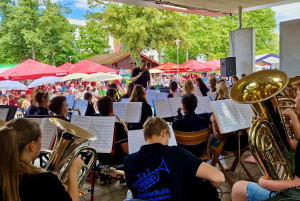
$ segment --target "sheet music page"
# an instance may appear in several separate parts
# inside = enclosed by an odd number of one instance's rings
[[[212,112],[209,102],[211,102],[210,98],[208,96],[205,96],[201,97],[197,97],[198,99],[198,104],[205,112],[203,113],[212,113]]]
[[[131,98],[123,98],[121,102],[127,103],[128,101],[129,103],[129,99]]]
[[[0,119],[6,121],[9,111],[9,108],[0,108]]]
[[[122,121],[124,121],[125,115],[125,111],[126,103],[120,102],[114,102],[113,104],[114,114],[118,116]],[[118,122],[117,118],[115,118],[116,120],[116,122]]]
[[[199,87],[195,86],[195,95],[198,97],[203,97],[203,96],[202,92],[201,92]]]
[[[43,118],[42,121],[41,125],[42,139],[42,145],[41,149],[51,149],[52,143],[53,145],[54,138],[56,134],[57,128],[54,124],[50,122],[48,118]]]
[[[124,122],[129,123],[139,123],[141,120],[142,104],[142,102],[128,102],[130,103],[126,103],[125,113]]]
[[[255,115],[250,105],[251,104],[241,104],[237,103],[232,100],[231,101],[231,102],[236,111],[242,120],[244,124],[244,128],[250,128],[252,124],[252,117],[255,116]]]
[[[243,129],[243,125],[241,125],[241,120],[230,102],[232,100],[228,99],[225,99],[227,100],[211,101],[210,103],[211,107],[212,107],[214,115],[218,123],[219,129],[222,134],[223,134]]]
[[[207,97],[208,95],[211,99],[211,101],[215,101],[217,96],[217,93],[215,92],[207,92]]]
[[[172,113],[172,116],[177,116],[178,114],[178,108],[182,108],[182,104],[181,101],[182,97],[176,97],[172,98],[169,98],[170,105]],[[181,112],[182,114],[182,109]]]
[[[71,109],[73,108],[75,100],[75,96],[73,95],[67,95],[65,96],[67,100],[66,101],[68,105],[68,108]]]
[[[199,104],[199,98],[200,98],[202,97],[197,97],[198,101],[197,108],[196,106],[195,113],[197,114],[201,114],[208,113],[203,109],[201,104]]]
[[[160,92],[161,93],[157,93],[157,100],[166,99],[167,99],[168,95],[168,93]]]
[[[169,99],[163,99],[159,100],[154,100],[154,105],[156,116],[158,116],[162,118],[171,117],[173,116],[170,105]]]
[[[80,99],[76,100],[73,108],[75,109],[79,109],[81,113],[81,115],[82,115],[84,116],[87,109],[88,103],[88,101],[86,100],[78,100]],[[78,112],[77,111],[73,111],[72,115],[78,115]]]
[[[147,92],[146,94],[146,98],[148,103],[152,108],[153,106],[153,100],[156,100],[157,98],[157,92],[158,94],[157,90],[148,89],[146,92]]]
[[[183,95],[180,93],[173,93],[173,96],[176,97],[181,97]]]
[[[88,131],[95,135],[98,139],[96,142],[92,141],[91,140],[90,145],[96,149],[98,153],[111,153],[112,149],[114,134],[115,117],[111,117],[89,116],[73,116],[71,122],[71,123],[75,124]]]
[[[143,131],[142,129],[140,130],[132,130],[128,132],[128,138],[129,154],[135,153],[139,151],[142,146],[147,144],[144,137]],[[168,127],[170,127],[171,137],[169,140],[169,146],[177,146],[177,144],[173,130],[171,126]]]

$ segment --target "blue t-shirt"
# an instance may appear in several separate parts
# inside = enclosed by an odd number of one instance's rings
[[[64,91],[68,88],[65,86],[62,87],[62,92],[66,92]]]
[[[208,80],[206,77],[202,77],[203,82],[206,84]]]

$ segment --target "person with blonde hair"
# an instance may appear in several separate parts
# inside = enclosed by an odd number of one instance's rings
[[[226,83],[225,82],[221,82],[217,84],[216,87],[216,91],[217,95],[216,100],[220,100],[229,99],[228,95],[229,89]]]
[[[130,98],[130,102],[142,102],[142,110],[141,119],[140,123],[138,123],[130,124],[130,129],[133,130],[138,129],[142,129],[142,127],[144,123],[147,119],[148,117],[152,117],[153,113],[152,112],[151,106],[148,103],[146,98],[146,94],[143,86],[138,84],[136,85],[135,85]]]
[[[37,201],[41,200],[46,201],[80,201],[78,186],[78,174],[84,164],[80,156],[73,161],[69,170],[68,171],[68,194],[62,184],[59,180],[57,176],[50,172],[47,172],[31,164],[38,156],[40,152],[42,135],[39,124],[33,120],[25,118],[18,118],[10,121],[0,128],[0,156],[1,160],[0,167],[0,201]]]
[[[191,94],[195,93],[195,87],[192,81],[193,80],[187,79],[189,80],[185,80],[183,84],[182,91],[182,96],[186,95],[187,94]]]

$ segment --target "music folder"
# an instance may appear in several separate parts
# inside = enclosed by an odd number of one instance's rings
[[[66,95],[65,98],[66,96],[66,101],[68,105],[68,109],[72,109],[74,105],[75,100],[75,96],[73,95]]]
[[[73,109],[79,109],[81,113],[81,115],[83,115],[84,116],[86,112],[88,106],[88,102],[87,100],[77,99],[79,100],[75,100],[74,106]],[[72,115],[78,115],[78,112],[77,111],[73,111]]]
[[[9,105],[0,105],[0,119],[4,120],[5,121],[9,121],[15,118],[15,114],[17,110],[17,106],[13,105],[15,106]]]
[[[221,134],[225,134],[242,130],[250,128],[252,124],[252,117],[255,115],[250,105],[251,104],[241,104],[237,103],[230,99],[224,99],[226,100],[213,101],[209,102],[212,110],[220,132]]]
[[[128,133],[128,142],[129,154],[135,153],[140,150],[140,149],[142,146],[147,144],[145,140],[143,130],[141,129],[139,130],[130,130]],[[177,144],[175,136],[171,125],[169,125],[171,136],[169,140],[169,146],[177,146]]]
[[[166,99],[168,97],[168,93],[160,92],[156,90],[150,89],[148,91],[147,89],[146,98],[148,103],[152,108],[153,106],[153,100],[157,100]]]
[[[114,114],[118,116],[123,122],[130,123],[139,123],[141,120],[142,106],[142,102],[114,102],[113,105],[114,110]],[[117,122],[118,122],[117,118],[116,121]]]

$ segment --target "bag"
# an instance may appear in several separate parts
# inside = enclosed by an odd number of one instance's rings
[[[300,186],[294,186],[296,187],[292,187],[283,189],[282,190],[277,192],[276,195],[266,200],[267,201],[287,201],[285,200],[292,201],[300,201],[300,190],[299,188]]]

